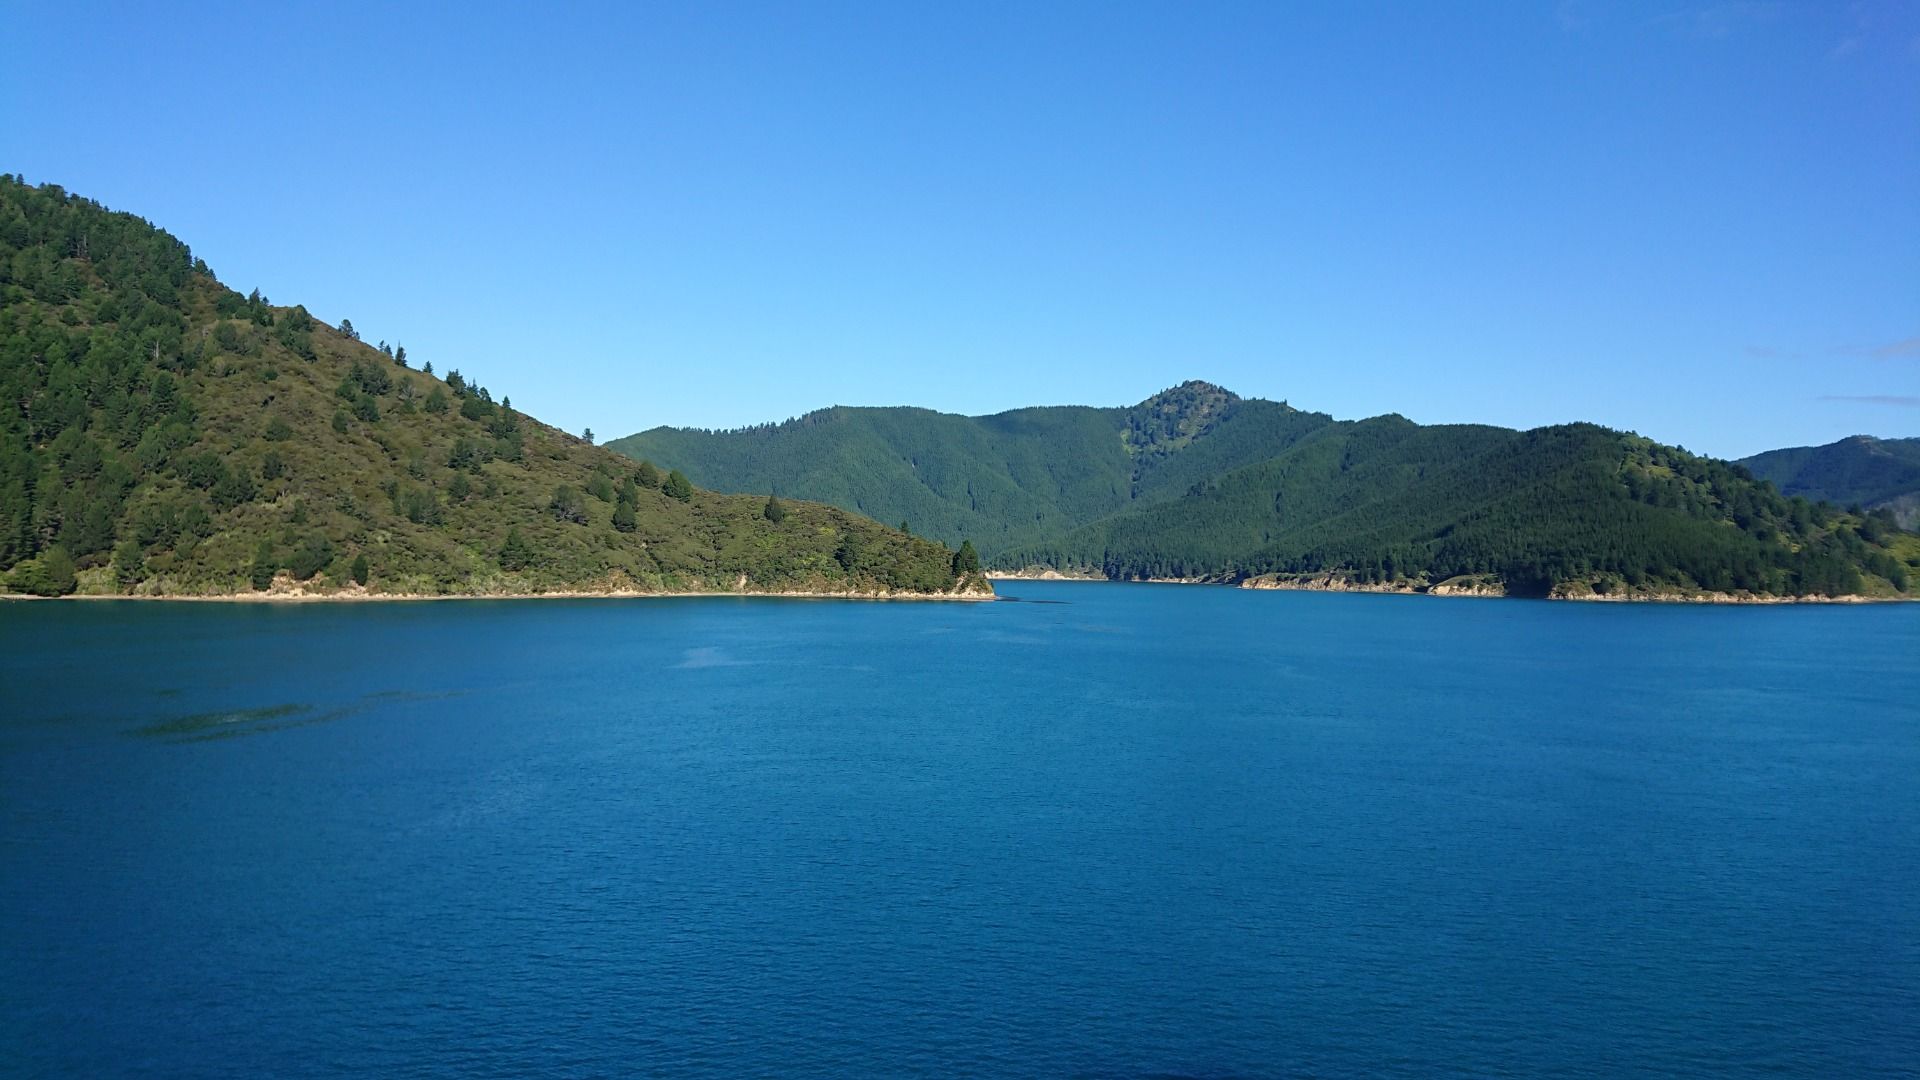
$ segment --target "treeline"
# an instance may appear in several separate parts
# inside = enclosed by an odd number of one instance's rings
[[[1571,581],[1608,588],[1737,591],[1778,595],[1839,595],[1861,593],[1871,575],[1898,592],[1908,589],[1911,568],[1887,547],[1896,533],[1888,514],[1849,515],[1827,505],[1785,497],[1736,466],[1589,425],[1568,425],[1521,433],[1488,428],[1425,428],[1390,418],[1334,427],[1274,461],[1229,475],[1167,507],[1100,523],[1054,542],[1009,552],[999,564],[1097,568],[1111,577],[1243,577],[1261,574],[1337,574],[1360,582],[1439,581],[1462,575],[1496,575],[1515,593],[1541,593]]]

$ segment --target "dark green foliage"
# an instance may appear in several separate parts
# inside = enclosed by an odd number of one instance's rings
[[[664,492],[670,497],[683,502],[689,502],[693,493],[693,487],[686,476],[676,469],[669,473],[663,485]]]
[[[227,289],[178,241],[143,221],[59,191],[0,175],[0,584],[42,592],[233,593],[282,566],[323,592],[355,577],[357,556],[334,565],[340,551],[381,558],[379,588],[427,593],[489,592],[498,588],[496,560],[515,567],[514,589],[710,589],[721,588],[942,589],[948,585],[945,552],[836,510],[805,503],[788,508],[807,528],[777,530],[764,518],[763,497],[692,497],[662,498],[658,471],[632,465],[526,417],[456,372],[444,383],[324,324],[305,311]],[[871,556],[850,576],[831,557],[843,531],[868,536]],[[550,494],[560,487],[574,493],[549,512]],[[611,500],[611,527],[590,507]]]
[[[266,537],[261,537],[255,547],[250,573],[250,584],[255,591],[267,590],[279,568],[272,541]]]
[[[579,524],[586,524],[588,520],[585,504],[579,491],[568,484],[555,487],[547,509],[557,520]]]
[[[297,581],[309,580],[323,569],[332,561],[334,549],[330,540],[321,533],[309,533],[297,544],[286,566]]]
[[[786,511],[776,495],[770,494],[763,509],[763,516],[767,520],[777,524],[785,520]]]
[[[364,586],[368,583],[370,572],[369,563],[364,553],[359,553],[351,564],[350,573],[351,578],[357,585]]]
[[[722,433],[659,428],[609,444],[631,456],[667,461],[721,490],[787,490],[873,515],[903,516],[952,543],[968,538],[1000,565],[1095,569],[1110,576],[1234,579],[1260,574],[1324,575],[1367,583],[1433,583],[1460,575],[1496,579],[1517,593],[1583,586],[1642,592],[1694,590],[1814,595],[1898,589],[1916,568],[1887,546],[1899,544],[1890,513],[1868,518],[1781,496],[1734,466],[1585,424],[1523,432],[1472,426],[1423,428],[1395,415],[1348,423],[1271,402],[1244,400],[1208,383],[1187,383],[1126,409],[1044,408],[969,419],[914,409],[828,409],[785,423]]]
[[[1271,402],[1242,399],[1212,384],[1193,382],[1174,388],[1131,408],[1036,407],[983,417],[960,417],[914,408],[830,408],[785,423],[724,432],[661,428],[608,442],[609,448],[676,467],[709,489],[740,492],[778,490],[800,498],[816,499],[884,521],[912,520],[921,534],[953,544],[969,537],[988,554],[1053,535],[1132,506],[1176,497],[1195,480],[1270,456],[1331,419]]]
[[[952,559],[952,569],[955,576],[978,573],[980,569],[980,561],[977,553],[970,540],[964,540]]]
[[[498,560],[502,568],[509,571],[520,571],[533,567],[537,560],[537,554],[518,528],[510,528],[503,546],[498,555]]]
[[[74,562],[63,547],[55,546],[44,550],[38,557],[25,561],[14,567],[8,579],[8,586],[17,591],[34,595],[51,597],[70,594],[78,588]]]
[[[1824,446],[1774,450],[1738,462],[1758,478],[1770,481],[1785,495],[1838,504],[1858,504],[1868,510],[1885,510],[1884,525],[1920,529],[1920,438],[1882,439],[1866,436],[1855,436]]]
[[[634,474],[634,479],[638,486],[650,489],[657,489],[661,483],[661,477],[657,469],[650,461],[642,460]]]
[[[115,548],[111,564],[115,583],[123,589],[128,589],[136,585],[146,577],[145,555],[138,542],[131,539],[122,540]]]

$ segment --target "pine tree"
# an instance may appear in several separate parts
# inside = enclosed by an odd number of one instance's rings
[[[693,488],[690,482],[683,473],[676,469],[669,473],[664,484],[664,491],[669,496],[683,502],[690,502],[693,492]]]
[[[957,577],[980,572],[980,563],[977,553],[970,540],[964,540],[960,548],[953,557],[952,564],[953,573]]]
[[[637,521],[634,505],[623,499],[616,506],[612,516],[612,525],[618,531],[624,533],[631,533],[637,530]]]
[[[771,493],[763,509],[763,516],[769,521],[778,524],[786,518],[786,511],[783,504],[778,500],[777,496]]]
[[[354,582],[361,586],[365,586],[369,580],[370,570],[368,561],[364,553],[359,553],[351,566],[350,572]]]
[[[643,460],[638,467],[634,475],[634,479],[639,486],[651,489],[657,489],[661,483],[661,478],[658,469],[649,461]]]
[[[536,553],[521,533],[517,526],[510,528],[504,544],[499,554],[499,561],[502,568],[509,571],[517,571],[527,569],[533,565],[537,557]]]
[[[256,591],[266,590],[270,586],[278,567],[275,557],[271,540],[264,537],[257,544],[250,573],[250,583]]]

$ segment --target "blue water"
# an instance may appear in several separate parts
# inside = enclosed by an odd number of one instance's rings
[[[1264,593],[1205,587],[1006,583],[1023,602],[973,605],[706,599],[304,606],[0,603],[0,1072],[30,1076],[1437,1076],[1913,1076],[1920,1067],[1920,606],[1705,608]]]

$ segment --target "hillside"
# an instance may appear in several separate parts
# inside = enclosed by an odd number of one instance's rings
[[[854,514],[812,503],[715,494],[541,424],[470,378],[410,368],[404,349],[366,345],[351,330],[222,286],[184,244],[136,217],[10,176],[0,178],[0,568],[0,580],[15,591],[51,594],[217,595],[296,590],[304,593],[503,594],[567,591],[798,591],[936,594],[956,590],[955,556],[934,541],[906,536]],[[963,591],[986,590],[969,574]]]
[[[1861,434],[1819,447],[1798,447],[1765,452],[1739,461],[1757,477],[1770,481],[1785,494],[1847,506],[1891,510],[1904,529],[1920,528],[1920,438],[1883,439]]]
[[[1395,415],[1349,422],[1236,395],[1206,383],[1187,383],[1126,409],[1046,408],[967,418],[910,409],[830,409],[785,423],[728,433],[657,429],[612,444],[625,452],[663,462],[715,486],[819,498],[949,539],[972,536],[991,566],[1047,568],[1125,578],[1318,580],[1321,584],[1425,589],[1446,582],[1520,594],[1670,595],[1706,592],[1768,596],[1900,595],[1920,565],[1920,539],[1899,532],[1890,513],[1856,514],[1778,492],[1740,468],[1631,435],[1579,423],[1524,432],[1474,425],[1420,426]]]
[[[727,431],[660,427],[609,442],[607,446],[633,458],[684,471],[692,480],[719,490],[778,493],[828,502],[954,545],[969,539],[987,556],[1056,535],[1126,508],[1171,498],[1218,473],[1268,456],[1332,419],[1268,401],[1243,399],[1207,382],[1188,382],[1130,408],[1038,407],[968,418],[916,408],[827,408],[784,423]]]

